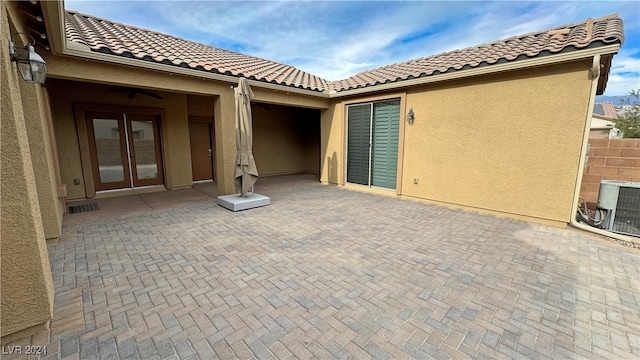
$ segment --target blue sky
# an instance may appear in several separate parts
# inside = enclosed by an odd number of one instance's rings
[[[625,27],[625,43],[614,59],[605,95],[627,95],[630,90],[640,88],[640,1],[395,1],[391,2],[335,1],[128,1],[87,1],[65,0],[65,8],[206,44],[291,65],[329,80],[343,79],[364,70],[519,35],[616,13],[622,17]]]

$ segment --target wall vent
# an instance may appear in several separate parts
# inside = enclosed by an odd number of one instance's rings
[[[97,203],[88,203],[90,204],[86,204],[70,206],[68,208],[70,214],[77,213],[92,211],[99,210]]]

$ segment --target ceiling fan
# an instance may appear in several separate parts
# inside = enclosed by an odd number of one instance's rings
[[[112,88],[111,91],[114,92],[124,92],[128,93],[127,97],[131,99],[134,98],[138,94],[143,95],[162,100],[164,99],[163,97],[153,92],[137,88],[131,87],[118,87],[116,88]]]

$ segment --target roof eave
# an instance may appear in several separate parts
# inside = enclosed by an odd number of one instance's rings
[[[607,81],[611,63],[611,58],[617,53],[621,46],[618,42],[614,44],[584,49],[521,60],[457,71],[389,83],[381,84],[354,89],[338,91],[334,90],[330,92],[330,98],[337,98],[382,91],[393,90],[439,82],[471,77],[500,72],[516,70],[526,68],[535,67],[591,58],[597,55],[608,55],[609,61],[602,70],[599,81],[598,89],[603,91]]]
[[[182,67],[137,59],[92,51],[86,46],[75,42],[67,41],[65,48],[64,55],[111,63],[165,72],[167,73],[183,75],[205,79],[237,84],[239,77]],[[249,85],[258,87],[286,92],[318,97],[329,98],[328,93],[284,85],[275,84],[262,81],[249,79]]]
[[[612,60],[614,53],[608,54],[601,54],[601,66],[596,95],[600,95],[604,94],[608,81]]]
[[[63,54],[66,47],[66,41],[64,27],[64,6],[62,0],[53,0],[51,1],[41,1],[40,3],[49,40],[50,47],[53,54],[58,55]]]
[[[201,78],[220,81],[234,84],[238,82],[239,77],[214,73],[205,71],[175,66],[137,59],[102,53],[93,51],[87,46],[67,40],[65,35],[64,26],[64,16],[65,12],[63,2],[59,0],[42,2],[43,6],[43,13],[46,20],[47,30],[50,35],[51,50],[54,55],[63,55],[136,67]],[[329,94],[325,90],[324,92],[291,86],[277,84],[256,80],[249,80],[249,85],[263,88],[324,98],[328,98]]]

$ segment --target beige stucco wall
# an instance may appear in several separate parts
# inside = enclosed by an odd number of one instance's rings
[[[610,134],[611,130],[609,129],[591,129],[589,133],[589,139],[609,139]]]
[[[25,119],[36,184],[41,216],[46,239],[51,239],[59,237],[61,232],[62,216],[64,212],[63,202],[58,195],[58,183],[55,170],[57,164],[54,160],[53,149],[50,140],[47,114],[49,105],[42,87],[20,81],[20,85],[23,110]]]
[[[211,96],[204,96],[192,95],[188,94],[187,99],[188,115],[199,116],[205,116],[214,117],[214,106],[215,98]]]
[[[321,116],[321,112],[318,110],[304,109],[301,115],[303,121],[301,123],[302,129],[301,131],[304,135],[304,142],[306,146],[305,157],[305,172],[315,173],[319,175],[320,171],[320,153],[321,131],[320,122]]]
[[[31,332],[41,329],[52,318],[54,292],[38,198],[38,193],[28,136],[23,103],[30,102],[37,103],[37,98],[23,98],[20,89],[20,79],[15,67],[10,61],[7,51],[0,51],[0,99],[1,103],[0,140],[1,168],[0,175],[0,251],[1,255],[0,270],[0,336],[4,337],[21,333],[27,335]],[[0,48],[8,50],[10,35],[7,8],[15,5],[4,1],[0,7]]]
[[[305,109],[268,104],[257,104],[253,103],[252,107],[254,138],[253,149],[257,168],[261,176],[309,172],[318,173],[318,161],[313,161],[314,155],[317,159],[319,148],[319,117],[317,111]]]
[[[335,100],[327,109],[321,111],[321,148],[320,153],[321,165],[320,182],[330,184],[344,184],[344,131],[345,127],[344,116],[344,105]]]
[[[413,108],[416,115],[414,125],[405,127],[402,169],[401,189],[402,195],[536,220],[563,223],[569,223],[590,92],[589,62],[585,61],[429,85],[407,89],[406,109]],[[344,107],[338,104],[333,111],[325,111],[323,115],[323,181],[342,183],[344,174]],[[418,178],[418,184],[414,184],[414,178]]]

